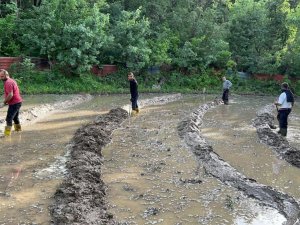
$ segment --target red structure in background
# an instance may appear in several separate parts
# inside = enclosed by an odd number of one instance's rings
[[[96,75],[99,76],[105,76],[107,75],[118,71],[118,67],[115,65],[104,65],[101,67],[97,66],[99,65],[95,65],[91,68],[91,72]],[[0,57],[0,69],[3,69],[8,70],[12,64],[22,62],[22,58],[20,57]],[[35,64],[36,68],[40,70],[45,70],[50,69],[50,65],[47,59],[37,58],[33,57],[32,59],[31,57],[31,62]]]
[[[100,67],[96,65],[95,65],[91,68],[91,72],[96,75],[99,76],[105,76],[107,75],[118,71],[118,69],[116,65],[104,65],[101,67]]]
[[[21,58],[19,57],[0,57],[0,69],[3,69],[8,70],[10,66],[14,63],[21,62]]]
[[[254,74],[254,78],[260,80],[274,80],[280,82],[282,82],[284,78],[284,75],[278,74]]]

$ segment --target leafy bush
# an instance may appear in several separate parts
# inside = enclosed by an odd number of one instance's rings
[[[108,38],[106,34],[105,29],[108,23],[108,16],[100,12],[102,4],[100,0],[93,4],[83,0],[70,0],[68,1],[58,0],[52,1],[44,1],[41,6],[23,14],[19,26],[22,42],[24,46],[24,51],[33,56],[45,57],[52,61],[66,73],[73,74],[78,74],[89,70],[92,65],[97,63],[97,57],[102,46],[107,42]]]
[[[6,17],[2,18],[0,18],[0,56],[19,56],[20,54],[20,44],[17,39],[16,34],[17,33],[16,22],[15,4],[6,4],[9,6],[14,10],[11,10],[10,14],[6,15]]]

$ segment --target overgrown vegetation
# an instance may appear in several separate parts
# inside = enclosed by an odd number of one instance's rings
[[[236,72],[241,71],[251,74],[283,74],[295,80],[300,78],[300,60],[299,56],[300,42],[300,10],[299,1],[281,0],[237,0],[233,1],[207,0],[202,1],[192,0],[177,1],[169,0],[77,0],[21,1],[8,0],[0,2],[0,56],[21,56],[45,58],[55,67],[48,72],[38,72],[18,71],[23,77],[16,75],[24,85],[29,81],[24,91],[29,92],[64,92],[74,92],[78,91],[113,92],[119,91],[125,87],[111,84],[114,75],[109,78],[99,79],[85,75],[85,81],[82,74],[88,74],[92,65],[116,64],[121,68],[129,69],[142,76],[141,88],[146,91],[153,91],[154,79],[159,79],[162,91],[201,91],[205,88],[210,91],[218,90],[219,78],[211,70]],[[236,92],[275,92],[277,84],[271,81],[265,82],[238,79],[233,77],[237,81]],[[171,68],[170,72],[150,75],[144,71],[153,66],[166,66]],[[298,89],[299,83],[293,82],[294,90]],[[44,80],[46,84],[40,84],[38,80]]]
[[[121,70],[113,74],[108,75],[104,77],[100,77],[89,73],[85,73],[78,76],[67,76],[62,74],[60,70],[38,71],[34,70],[31,62],[27,59],[23,63],[14,65],[11,70],[12,77],[17,80],[23,94],[62,94],[85,93],[99,94],[116,93],[129,93],[129,84],[127,79],[128,69]],[[185,75],[179,72],[164,72],[152,74],[145,71],[136,75],[139,85],[139,92],[159,92],[172,93],[176,92],[187,93],[194,93],[221,94],[221,82],[222,73],[218,73],[213,70],[208,70],[201,74],[193,74]],[[249,79],[239,78],[236,74],[229,77],[233,84],[232,93],[239,94],[278,94],[280,90],[280,86],[278,82],[272,81],[261,81],[253,79]],[[300,81],[292,85],[293,90],[300,96]],[[288,79],[287,82],[291,83]]]

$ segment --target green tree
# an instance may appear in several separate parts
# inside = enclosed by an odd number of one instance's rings
[[[16,23],[17,19],[17,13],[18,9],[17,9],[15,4],[7,4],[5,7],[9,9],[10,13],[6,15],[6,16],[2,18],[0,16],[0,56],[19,56],[20,54],[20,44],[17,39],[17,27]]]
[[[232,52],[233,58],[237,63],[237,67],[239,70],[257,73],[278,73],[280,70],[282,59],[289,35],[289,30],[286,23],[287,17],[287,3],[283,0],[270,1],[240,0],[233,3],[231,9],[230,26],[230,30],[228,38],[230,45],[230,49]]]
[[[46,1],[39,7],[35,8],[28,13],[24,14],[20,21],[19,27],[22,35],[21,38],[24,49],[29,55],[40,56],[46,57],[54,62],[67,73],[79,74],[80,72],[89,70],[91,66],[97,62],[97,57],[102,47],[108,41],[108,37],[104,31],[108,23],[108,16],[100,12],[104,2],[100,1],[95,2],[82,0],[71,0],[67,1],[59,0]]]
[[[194,8],[194,4],[190,4],[192,8],[181,8],[176,12],[174,12],[170,25],[173,29],[174,33],[178,35],[179,39],[179,43],[174,49],[174,54],[173,62],[179,66],[183,66],[192,69],[205,69],[209,66],[216,66],[225,67],[226,63],[230,58],[229,46],[225,40],[225,33],[223,27],[217,22],[216,9],[212,8],[204,10],[202,7],[198,7]],[[226,61],[222,64],[219,60]]]
[[[149,21],[141,15],[140,9],[135,10],[137,11],[129,12],[123,10],[116,14],[114,18],[111,18],[111,23],[109,32],[113,39],[104,49],[102,53],[100,58],[107,58],[112,63],[122,64],[126,63],[127,67],[134,69],[141,69],[148,65],[149,63],[151,51],[147,39],[150,31],[149,26]]]
[[[300,76],[300,53],[299,55],[300,49],[300,6],[299,6],[294,9],[296,10],[289,14],[289,24],[290,32],[287,49],[285,56],[283,61],[286,72],[290,76],[299,78]]]

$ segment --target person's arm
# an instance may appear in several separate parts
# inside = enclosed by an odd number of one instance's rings
[[[12,99],[13,95],[13,91],[9,92],[9,93],[5,98],[3,102],[5,105]]]
[[[283,104],[283,103],[286,97],[286,95],[287,94],[284,93],[280,94],[280,95],[277,101],[273,103],[275,104],[273,105],[280,106]]]

